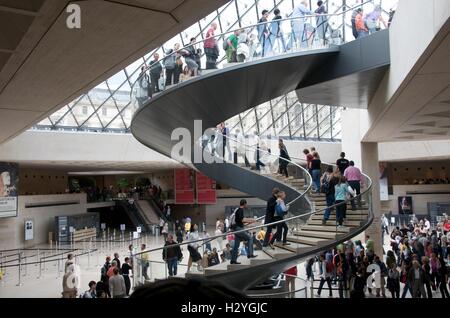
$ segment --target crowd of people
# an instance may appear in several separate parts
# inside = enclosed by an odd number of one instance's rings
[[[114,257],[111,261],[111,256],[107,256],[104,264],[101,269],[100,277],[100,281],[90,281],[88,285],[89,289],[84,292],[80,293],[79,278],[79,273],[78,266],[75,262],[74,255],[70,253],[68,255],[64,266],[65,272],[62,283],[63,288],[62,297],[65,298],[75,298],[78,296],[81,298],[124,298],[129,296],[131,285],[130,277],[132,270],[132,252],[130,252],[130,257],[125,257],[122,264],[118,253],[114,253]],[[133,249],[132,245],[130,245],[130,251],[134,250]]]
[[[391,248],[387,250],[386,255],[377,255],[374,250],[374,241],[367,235],[364,246],[361,241],[348,241],[335,248],[307,261],[305,265],[308,279],[314,280],[314,271],[320,280],[316,296],[320,296],[326,282],[328,289],[328,295],[332,297],[333,285],[338,285],[339,297],[343,298],[346,291],[350,297],[359,298],[365,297],[375,291],[376,297],[387,297],[387,290],[392,298],[404,298],[409,294],[413,298],[430,298],[437,297],[433,293],[439,291],[442,298],[449,298],[450,245],[448,244],[450,237],[450,232],[445,225],[450,222],[447,217],[435,227],[424,227],[425,221],[410,224],[401,228],[396,227],[388,234],[391,242]]]
[[[272,10],[273,17],[269,21],[271,13],[266,9],[262,10],[258,24],[252,27],[238,29],[224,35],[217,35],[218,24],[213,21],[203,36],[203,50],[199,48],[200,44],[196,42],[196,38],[191,38],[189,44],[183,49],[179,43],[175,43],[172,49],[163,50],[165,56],[161,61],[159,53],[154,53],[153,58],[147,65],[142,66],[138,81],[140,90],[136,100],[141,104],[165,87],[185,81],[194,76],[198,75],[202,68],[201,58],[204,54],[206,58],[205,69],[216,69],[221,49],[223,49],[228,63],[244,62],[257,57],[264,57],[279,53],[289,52],[295,49],[304,49],[312,45],[316,41],[322,45],[329,43],[341,44],[342,31],[333,29],[333,23],[329,23],[330,18],[324,1],[318,1],[315,9],[309,8],[309,1],[301,0],[290,13],[285,14],[289,20],[285,22],[279,7]],[[382,24],[386,29],[392,21],[395,11],[390,10],[388,22],[384,19],[382,7],[377,4],[374,9],[366,14],[361,5],[352,12],[351,19],[352,31],[355,38],[364,37],[381,29]],[[223,43],[219,49],[219,41],[223,36]]]

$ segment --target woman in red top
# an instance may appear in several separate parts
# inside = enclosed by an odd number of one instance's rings
[[[307,166],[306,165],[307,170],[311,173],[311,163],[313,159],[314,159],[312,153],[308,150],[310,149],[304,149],[303,152],[305,154],[306,158]]]
[[[450,221],[446,219],[444,222],[443,227],[444,234],[446,234],[449,230],[450,232]]]
[[[294,298],[295,294],[295,281],[297,274],[297,266],[295,266],[290,268],[284,272],[286,279],[286,285],[290,294],[288,294],[290,298]]]

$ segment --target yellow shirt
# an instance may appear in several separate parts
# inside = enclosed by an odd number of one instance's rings
[[[141,254],[141,259],[144,261],[149,261],[149,253],[147,252],[143,252],[145,253]]]
[[[264,230],[260,230],[257,235],[257,240],[264,240],[264,239],[266,232]]]
[[[188,231],[190,231],[191,225],[191,223],[185,223],[185,229],[186,233]]]

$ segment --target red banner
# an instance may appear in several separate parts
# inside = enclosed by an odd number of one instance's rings
[[[175,169],[175,176],[174,180],[175,186],[175,204],[195,204],[194,195],[194,174],[192,170],[188,169]]]
[[[200,204],[216,204],[216,182],[213,180],[202,174],[198,172],[196,174],[197,203]]]

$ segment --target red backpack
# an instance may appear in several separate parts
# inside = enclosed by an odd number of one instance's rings
[[[326,261],[326,272],[329,273],[333,273],[334,267],[333,263],[329,261]]]

